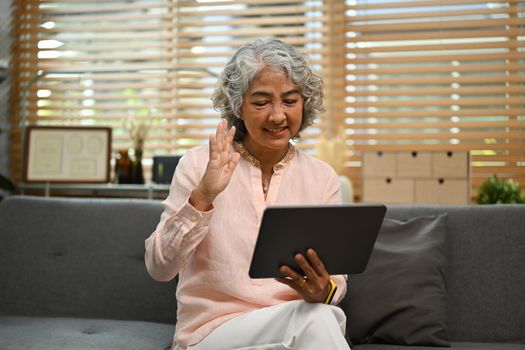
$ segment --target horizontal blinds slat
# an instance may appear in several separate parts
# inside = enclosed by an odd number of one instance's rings
[[[127,13],[119,14],[114,13],[105,15],[105,14],[85,16],[85,12],[79,15],[69,14],[66,16],[58,16],[46,15],[44,18],[40,17],[36,17],[28,19],[28,22],[33,22],[40,23],[44,22],[67,23],[76,23],[74,24],[82,23],[83,25],[86,23],[92,23],[94,27],[96,23],[105,22],[122,22],[148,20],[161,20],[166,21],[170,20],[173,16],[169,14],[161,13],[151,13],[137,12],[137,14],[131,14]]]
[[[494,121],[491,120],[487,121],[460,121],[456,122],[448,121],[433,121],[431,125],[427,122],[387,122],[361,123],[357,122],[347,126],[352,129],[419,129],[430,128],[434,129],[443,128],[455,128],[468,130],[469,129],[478,129],[482,128],[493,129],[497,128],[504,129],[510,128],[508,129],[517,128],[515,129],[525,128],[525,121],[511,120],[504,120]]]
[[[152,93],[130,93],[125,95],[124,97],[122,93],[107,94],[103,95],[92,95],[88,96],[81,94],[82,95],[64,94],[55,94],[48,97],[44,97],[40,98],[36,96],[31,96],[27,101],[62,101],[65,99],[68,101],[80,101],[87,100],[94,101],[117,100],[127,100],[138,99],[149,100],[154,99],[156,100],[161,99],[168,100],[172,100],[173,96],[170,92],[156,92]]]
[[[232,36],[239,37],[245,37],[247,36],[260,37],[282,35],[292,35],[314,33],[328,33],[327,28],[310,28],[302,26],[297,26],[283,27],[274,26],[267,28],[253,28],[255,29],[244,28],[228,30],[223,30],[211,31],[210,33],[196,32],[181,32],[177,34],[180,39],[195,39],[207,37],[207,38],[216,37]]]
[[[373,118],[390,118],[394,119],[403,118],[412,118],[416,117],[423,118],[448,118],[456,116],[465,118],[470,117],[480,117],[487,116],[492,117],[494,116],[523,115],[524,110],[521,108],[505,108],[486,108],[484,109],[474,108],[455,110],[431,110],[433,111],[423,110],[418,111],[410,110],[397,111],[391,110],[366,113],[366,117]],[[340,114],[335,116],[335,118],[345,120],[343,119],[352,118],[352,114]],[[432,125],[431,121],[428,125]],[[364,117],[362,114],[360,117]]]
[[[348,9],[349,8],[356,10],[372,10],[376,9],[380,10],[385,9],[395,9],[411,7],[438,7],[448,5],[475,5],[480,4],[480,0],[431,0],[429,1],[394,1],[388,2],[386,1],[374,3],[368,1],[361,3],[356,3],[352,5],[348,5]],[[489,2],[494,4],[498,3],[507,4],[517,4],[520,0],[495,0]]]
[[[180,49],[190,49],[196,47],[212,48],[225,46],[230,47],[237,47],[247,42],[251,38],[236,39],[238,38],[233,38],[228,41],[227,45],[222,41],[202,41],[198,42],[188,41],[178,41],[173,44],[173,48]],[[301,36],[292,35],[288,34],[286,42],[292,45],[299,45],[320,43],[323,42],[323,38],[315,38],[317,37],[310,38]]]
[[[78,62],[82,63],[88,61],[109,61],[113,60],[116,62],[112,64],[100,64],[109,66],[118,64],[118,62],[133,63],[139,61],[148,61],[150,67],[167,67],[166,60],[171,59],[172,55],[169,53],[161,53],[155,52],[142,54],[135,52],[134,56],[130,58],[130,52],[126,55],[124,51],[121,53],[112,53],[97,55],[99,54],[80,54],[73,57],[61,57],[59,61],[65,65],[74,62]],[[49,66],[53,66],[56,60],[53,58],[42,58],[40,59],[36,59],[22,60],[22,62],[43,62],[39,65],[43,67]]]
[[[491,95],[508,94],[525,93],[525,86],[521,85],[516,86],[469,86],[447,87],[410,88],[400,88],[393,90],[383,90],[379,91],[370,89],[364,90],[353,90],[348,94],[355,97],[370,96],[375,96],[379,97],[388,96],[411,96],[418,95],[431,96],[446,95],[451,96],[453,93],[461,96],[478,95]]]
[[[520,52],[516,53],[492,53],[482,54],[475,52],[468,54],[459,54],[451,52],[446,55],[435,54],[437,55],[405,56],[401,55],[393,57],[376,57],[362,58],[358,57],[354,58],[347,58],[347,63],[356,64],[403,63],[431,63],[444,61],[449,62],[484,61],[483,60],[491,61],[512,60],[516,60],[525,58],[525,53]],[[447,69],[436,65],[436,66],[427,67],[428,70],[432,70]],[[468,69],[468,67],[459,65],[454,67],[458,71],[462,69]],[[520,66],[515,66],[519,69],[523,68]],[[512,65],[508,64],[506,65],[512,67]],[[492,68],[484,68],[487,69],[492,70]]]
[[[515,154],[493,154],[495,155],[489,154],[471,154],[470,156],[472,161],[475,162],[517,162],[524,161],[524,157],[523,155]]]
[[[346,43],[359,43],[368,42],[372,43],[389,41],[394,42],[420,40],[437,40],[468,39],[491,38],[498,38],[517,37],[523,34],[521,29],[517,28],[510,28],[508,29],[460,30],[439,30],[426,32],[418,31],[395,33],[386,32],[386,34],[378,34],[362,36],[350,36],[345,39]]]
[[[99,32],[120,32],[124,34],[132,32],[153,31],[156,33],[160,31],[170,30],[174,25],[168,22],[162,23],[155,21],[147,24],[148,17],[144,16],[141,20],[134,23],[128,21],[121,24],[115,22],[104,25],[99,23],[98,25],[94,24],[89,26],[84,25],[80,26],[76,25],[61,25],[57,28],[47,30],[43,34],[47,37],[52,36],[61,37],[63,32],[67,33],[67,36],[73,38],[77,33],[79,40],[86,36],[85,33],[94,33],[98,36]]]
[[[207,6],[212,4],[207,2],[206,6],[197,6],[177,11],[176,16],[180,18],[189,18],[201,16],[228,16],[226,15],[240,16],[277,15],[298,14],[313,10],[324,11],[326,7],[320,6],[305,6],[303,0],[297,5],[292,5],[286,4],[279,6],[239,6],[235,3],[228,4],[230,5],[228,6],[215,7]]]
[[[404,140],[448,140],[452,139],[463,140],[482,140],[490,138],[496,140],[520,140],[523,136],[521,131],[506,131],[502,132],[493,130],[489,132],[471,132],[473,131],[458,133],[403,133],[397,132],[393,133],[353,134],[348,137],[353,140],[397,140],[395,141]]]
[[[102,83],[98,83],[94,86],[88,87],[79,85],[78,83],[64,82],[60,82],[61,86],[54,85],[50,87],[54,93],[83,93],[87,90],[94,90],[98,92],[103,91],[107,91],[132,89],[136,90],[145,89],[152,89],[160,91],[174,89],[174,84],[167,82],[141,82],[131,81],[129,82],[104,84]],[[49,87],[42,83],[35,86],[33,85],[30,89],[31,92],[35,92],[39,90],[45,90]],[[121,93],[116,96],[122,97]],[[84,98],[89,98],[89,96],[84,96]]]
[[[445,74],[458,73],[466,73],[479,72],[483,74],[490,72],[525,71],[525,63],[503,63],[487,64],[473,64],[455,65],[439,66],[435,65],[430,67],[426,65],[398,66],[394,66],[390,68],[349,69],[349,74],[356,75],[387,74],[395,75],[394,74],[404,75],[425,73],[426,74],[447,73]],[[517,55],[509,54],[509,59],[525,58],[525,53]],[[498,60],[505,60],[504,55],[498,55]],[[411,62],[410,59],[405,62]]]
[[[488,49],[513,49],[524,46],[523,41],[519,41],[510,38],[504,41],[472,42],[465,42],[459,43],[449,42],[445,44],[441,41],[437,41],[433,43],[428,43],[422,44],[416,41],[415,43],[408,42],[404,45],[376,45],[369,47],[362,47],[354,45],[348,48],[347,52],[351,54],[356,54],[383,53],[388,52],[399,53],[403,52],[404,53],[412,52],[416,53],[422,51],[434,51],[438,52],[442,55],[451,51],[464,51]]]
[[[477,173],[492,174],[502,172],[506,173],[505,172],[514,174],[519,175],[525,175],[525,167],[521,166],[489,166],[483,165],[485,166],[474,166],[472,169],[473,173]]]
[[[201,3],[193,1],[176,1],[173,5],[177,8],[185,8],[199,6],[204,7],[207,9],[211,9],[215,7],[221,7],[225,5],[236,4],[240,3],[248,5],[256,5],[279,4],[300,4],[304,3],[304,0],[249,0],[239,1],[223,0],[221,1],[217,1],[201,2]]]
[[[301,25],[309,23],[313,21],[328,21],[328,16],[271,16],[269,17],[252,18],[248,17],[246,18],[232,19],[227,23],[232,26],[248,25],[252,26],[259,25]],[[206,21],[179,21],[174,25],[179,29],[184,29],[190,27],[192,28],[218,26],[224,25],[224,21],[218,20],[208,20]]]
[[[134,80],[141,81],[151,79],[187,79],[208,78],[216,74],[208,69],[195,68],[189,69],[181,69],[177,67],[170,66],[166,67],[158,67],[154,65],[153,68],[145,66],[142,70],[124,67],[112,67],[108,70],[99,72],[94,70],[71,70],[44,71],[42,76],[41,74],[37,81],[50,81],[55,80],[68,81],[74,81],[80,79],[85,80],[102,81],[115,81],[120,82],[124,80]],[[32,77],[20,77],[20,80],[28,80],[34,78]]]
[[[516,151],[523,151],[523,145],[518,143],[508,144],[503,143],[499,144],[488,144],[480,142],[472,143],[451,144],[445,140],[445,142],[426,144],[422,143],[406,144],[398,144],[390,143],[381,145],[375,144],[352,144],[352,150],[369,152],[378,151],[386,151],[386,150],[394,152],[419,150],[420,151],[444,151],[442,150],[459,151],[486,150],[496,151],[500,150],[505,151],[511,150]]]
[[[412,30],[416,30],[420,31],[431,30],[456,29],[475,28],[476,30],[482,28],[487,28],[519,26],[523,24],[523,19],[519,18],[507,18],[505,19],[494,19],[472,20],[465,20],[431,21],[426,22],[420,21],[413,23],[396,23],[394,27],[392,24],[372,24],[374,25],[362,24],[350,25],[348,29],[352,32],[368,33],[383,32],[400,32]]]
[[[162,1],[157,2],[153,1],[126,2],[122,1],[121,4],[114,5],[110,2],[107,2],[103,5],[96,6],[90,5],[67,6],[67,1],[57,3],[62,6],[51,6],[51,3],[42,3],[38,11],[39,14],[46,15],[60,15],[83,14],[98,13],[113,12],[117,13],[128,12],[134,10],[145,10],[153,8],[158,8],[160,9],[165,8],[167,3]],[[34,12],[29,9],[28,14],[34,14]],[[66,6],[62,5],[66,4]]]
[[[97,64],[98,63],[90,64],[83,64],[85,63],[70,65],[60,61],[54,61],[50,62],[42,62],[38,67],[43,70],[48,70],[52,73],[58,71],[68,73],[66,72],[76,73],[80,72],[85,74],[106,72],[111,73],[118,71],[130,71],[153,70],[170,70],[173,66],[167,62],[159,63],[155,63],[119,64],[116,62],[113,64],[103,64],[105,63]]]
[[[398,11],[390,13],[381,13],[358,15],[360,14],[352,15],[350,18],[352,22],[372,22],[382,20],[382,21],[389,20],[400,20],[443,17],[445,18],[464,17],[469,17],[483,15],[487,16],[501,14],[505,16],[511,14],[515,15],[521,12],[519,9],[507,8],[488,8],[474,9],[476,8],[463,9],[459,6],[453,10],[443,10],[435,11],[432,7],[432,10],[409,11],[409,12]],[[477,19],[481,21],[482,19]]]
[[[455,83],[460,84],[478,84],[501,83],[519,83],[525,80],[525,74],[520,74],[510,73],[507,75],[488,75],[478,76],[474,75],[470,76],[457,76],[441,77],[427,76],[423,79],[420,77],[403,77],[393,78],[387,77],[379,79],[377,78],[372,79],[354,80],[348,85],[363,86],[367,85],[384,86],[415,85],[413,86],[445,85],[450,85]]]
[[[457,100],[451,99],[414,100],[406,101],[402,100],[396,101],[379,101],[333,102],[337,106],[368,107],[428,107],[429,105],[436,106],[468,106],[491,105],[522,105],[524,101],[522,97],[497,98],[491,97],[493,98],[461,98]]]

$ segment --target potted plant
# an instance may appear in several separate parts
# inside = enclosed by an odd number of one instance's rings
[[[523,195],[519,184],[511,179],[503,179],[499,178],[495,175],[493,175],[483,183],[479,188],[476,200],[478,204],[502,204],[525,203],[525,199]]]

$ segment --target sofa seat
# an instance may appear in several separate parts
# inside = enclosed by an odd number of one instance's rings
[[[41,350],[54,349],[83,350],[88,349],[107,350],[116,349],[139,350],[166,350],[170,348],[174,330],[173,325],[152,322],[70,318],[36,317],[0,316],[0,350],[27,350],[36,349]]]
[[[465,342],[452,342],[450,347],[441,347],[419,346],[409,346],[393,345],[373,344],[369,344],[352,346],[352,350],[423,350],[429,350],[433,349],[448,350],[448,349],[455,350],[525,350],[525,344],[505,343],[487,343]]]

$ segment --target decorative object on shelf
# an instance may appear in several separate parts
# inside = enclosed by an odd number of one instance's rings
[[[164,156],[154,156],[153,160],[152,179],[153,183],[162,184],[171,184],[172,180],[175,170],[181,157],[180,155],[166,155]]]
[[[502,179],[497,177],[497,175],[493,175],[480,185],[476,200],[478,204],[521,204],[525,203],[525,198],[522,193],[520,184],[511,179]]]
[[[134,184],[144,184],[143,168],[142,164],[142,160],[143,152],[142,148],[135,148],[132,153],[131,156],[132,161],[131,172],[131,183]]]
[[[150,113],[148,110],[147,116],[142,119],[135,118],[130,116],[124,122],[124,127],[128,132],[133,145],[132,149],[128,152],[132,163],[131,170],[131,183],[136,184],[143,184],[144,180],[142,163],[142,159],[144,147],[144,143],[151,125],[152,120],[150,117]]]
[[[353,188],[351,180],[344,174],[346,157],[346,137],[345,130],[341,128],[336,136],[329,139],[325,136],[320,137],[316,142],[315,149],[317,157],[332,166],[340,178],[343,202],[348,203],[353,202]]]
[[[23,178],[24,182],[84,183],[106,183],[110,181],[110,161],[112,133],[112,129],[108,127],[74,126],[69,127],[61,126],[28,126],[26,130],[24,149],[24,166]]]
[[[150,113],[148,112],[147,116],[143,119],[139,119],[131,116],[124,120],[124,127],[128,132],[133,145],[133,150],[143,150],[144,143],[148,133],[151,126],[151,122]]]
[[[132,168],[132,161],[129,155],[128,150],[119,150],[115,155],[115,179],[116,183],[121,184],[132,184],[132,178],[131,174]]]

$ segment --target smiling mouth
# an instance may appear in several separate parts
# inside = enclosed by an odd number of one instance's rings
[[[278,128],[265,128],[265,130],[269,131],[271,133],[278,133],[283,131],[288,127],[282,127]]]

